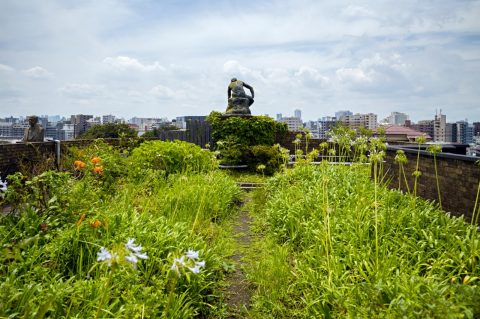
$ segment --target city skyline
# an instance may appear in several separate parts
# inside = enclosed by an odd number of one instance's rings
[[[207,115],[211,110],[224,111],[226,107],[226,89],[231,77],[237,77],[255,87],[255,101],[251,112],[256,115],[281,113],[289,115],[299,108],[304,119],[316,119],[323,116],[332,116],[337,110],[348,109],[355,113],[376,113],[381,120],[394,111],[408,113],[413,121],[431,118],[435,111],[442,109],[452,123],[461,120],[478,121],[480,117],[480,91],[476,86],[480,79],[480,1],[452,1],[409,3],[365,1],[359,6],[346,1],[260,1],[246,5],[227,1],[132,2],[126,1],[89,1],[78,4],[53,0],[38,2],[1,1],[0,6],[0,91],[0,117],[34,114],[115,114],[120,117],[174,117],[184,115]]]

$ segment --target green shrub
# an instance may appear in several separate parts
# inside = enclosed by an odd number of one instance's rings
[[[256,116],[244,118],[237,116],[231,116],[226,118],[222,118],[222,114],[218,112],[212,112],[207,119],[212,124],[212,136],[215,141],[232,140],[239,144],[248,146],[259,145],[274,145],[276,136],[285,134],[288,130],[285,123],[279,123],[267,116]]]
[[[279,170],[282,165],[283,161],[282,154],[277,146],[260,145],[250,146],[248,150],[247,162],[249,166],[252,171],[258,170],[259,165],[263,165],[266,167],[261,171],[266,175],[272,175]]]
[[[133,171],[138,173],[145,169],[164,170],[167,175],[172,173],[195,172],[206,172],[215,169],[217,165],[212,153],[206,150],[202,150],[198,145],[178,140],[176,141],[147,141],[143,143],[137,148],[133,150],[129,160],[129,168]]]

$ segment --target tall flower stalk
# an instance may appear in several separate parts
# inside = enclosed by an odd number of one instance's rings
[[[478,216],[480,213],[480,206],[477,210],[480,194],[480,180],[478,184],[476,198],[474,208],[472,213],[471,222],[472,226],[474,224],[476,225],[478,222]],[[480,160],[479,160],[474,163],[478,166],[480,166]]]
[[[399,190],[401,190],[401,181],[402,177],[403,177],[407,191],[410,193],[410,191],[408,183],[405,172],[404,165],[408,163],[408,161],[404,151],[402,150],[397,150],[396,155],[394,160],[399,166],[398,178],[399,186]]]
[[[416,168],[412,175],[415,177],[414,182],[414,186],[413,193],[415,197],[416,195],[417,189],[418,179],[421,175],[421,173],[419,169],[419,165],[420,155],[421,145],[425,143],[426,142],[426,138],[423,136],[418,136],[416,139],[417,145],[418,143],[417,159],[416,164]]]
[[[442,151],[442,149],[441,145],[435,144],[431,144],[427,149],[428,152],[433,155],[434,161],[434,165],[436,181],[437,191],[440,208],[442,208],[441,194],[439,182],[437,164],[436,155]]]
[[[370,161],[373,166],[374,184],[374,202],[375,224],[375,254],[377,273],[379,269],[379,235],[378,228],[379,230],[378,203],[378,186],[379,182],[378,178],[380,173],[379,171],[379,167],[383,160],[384,155],[385,155],[384,151],[379,148],[376,142],[372,143],[372,148],[370,152]]]

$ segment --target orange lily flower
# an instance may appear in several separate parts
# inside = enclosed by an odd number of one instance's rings
[[[96,157],[96,156],[92,158],[91,161],[93,164],[97,164],[101,162],[103,160],[99,157]]]
[[[93,169],[95,173],[102,173],[103,171],[103,166],[95,166]]]
[[[90,224],[91,227],[95,229],[100,227],[102,226],[102,222],[100,220],[96,220]]]
[[[79,160],[76,160],[74,163],[75,170],[76,168],[77,170],[85,167],[86,165],[87,164]]]

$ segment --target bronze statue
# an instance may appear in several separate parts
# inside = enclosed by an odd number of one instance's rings
[[[28,121],[30,126],[29,127],[25,129],[23,141],[26,142],[43,142],[45,133],[44,129],[38,122],[38,117],[34,115],[33,116],[29,116]]]
[[[227,90],[228,100],[228,106],[225,114],[237,114],[250,115],[251,113],[249,107],[253,104],[254,100],[254,92],[253,87],[235,78],[232,78]],[[245,92],[244,87],[250,90],[251,96],[247,95]]]

